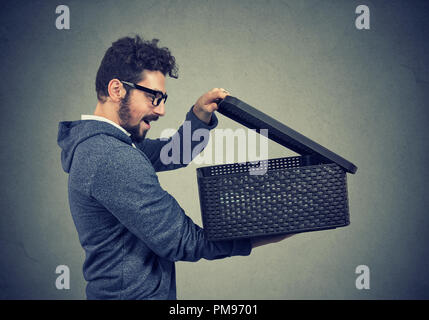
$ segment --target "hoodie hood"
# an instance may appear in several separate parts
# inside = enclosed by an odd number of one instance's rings
[[[82,142],[94,136],[102,134],[112,136],[128,144],[132,144],[132,139],[119,129],[108,123],[96,120],[79,120],[75,121],[65,121],[59,123],[57,142],[61,149],[61,161],[63,170],[67,173],[69,173],[76,147]]]

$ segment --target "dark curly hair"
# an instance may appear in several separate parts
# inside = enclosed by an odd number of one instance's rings
[[[173,78],[178,78],[178,68],[176,64],[174,56],[172,56],[169,49],[165,47],[161,48],[158,47],[158,39],[146,41],[137,35],[133,38],[129,37],[124,37],[114,42],[106,52],[98,69],[95,82],[97,95],[98,100],[104,102],[108,94],[108,83],[115,78],[122,80],[136,83],[142,80],[142,70],[158,71],[162,72],[164,76],[168,75]]]

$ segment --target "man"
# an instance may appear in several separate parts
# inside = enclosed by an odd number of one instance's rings
[[[59,123],[58,144],[62,149],[61,158],[64,171],[69,174],[68,185],[70,210],[78,232],[80,242],[86,253],[83,271],[87,283],[86,292],[88,299],[176,299],[175,261],[196,261],[202,258],[212,260],[238,255],[249,255],[253,247],[279,240],[283,237],[258,240],[241,240],[214,242],[207,241],[202,229],[193,223],[173,197],[160,187],[156,172],[180,168],[186,165],[184,161],[179,164],[164,164],[160,158],[160,151],[170,140],[155,140],[145,139],[146,133],[158,118],[164,116],[167,97],[165,82],[166,75],[177,78],[177,69],[174,58],[167,48],[158,48],[157,40],[145,41],[138,36],[122,38],[113,43],[106,53],[97,72],[96,87],[98,102],[93,115],[82,115],[82,120]],[[199,129],[213,129],[217,124],[217,118],[214,112],[217,108],[216,99],[223,99],[228,94],[226,90],[216,88],[201,96],[186,115],[186,121],[190,121],[192,131]],[[175,135],[179,142],[184,139],[181,126]]]

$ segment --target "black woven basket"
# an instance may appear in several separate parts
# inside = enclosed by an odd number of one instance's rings
[[[355,173],[357,169],[353,164],[236,98],[228,96],[219,106],[219,112],[252,129],[268,128],[268,137],[303,155],[301,156],[265,160],[257,164],[248,162],[197,168],[197,177],[203,226],[209,240],[222,240],[322,230],[346,226],[350,223],[349,214],[346,172]]]

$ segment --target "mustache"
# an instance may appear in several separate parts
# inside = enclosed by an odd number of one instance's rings
[[[142,118],[144,119],[141,120],[148,121],[157,121],[159,117],[160,116],[153,115],[149,115]]]

